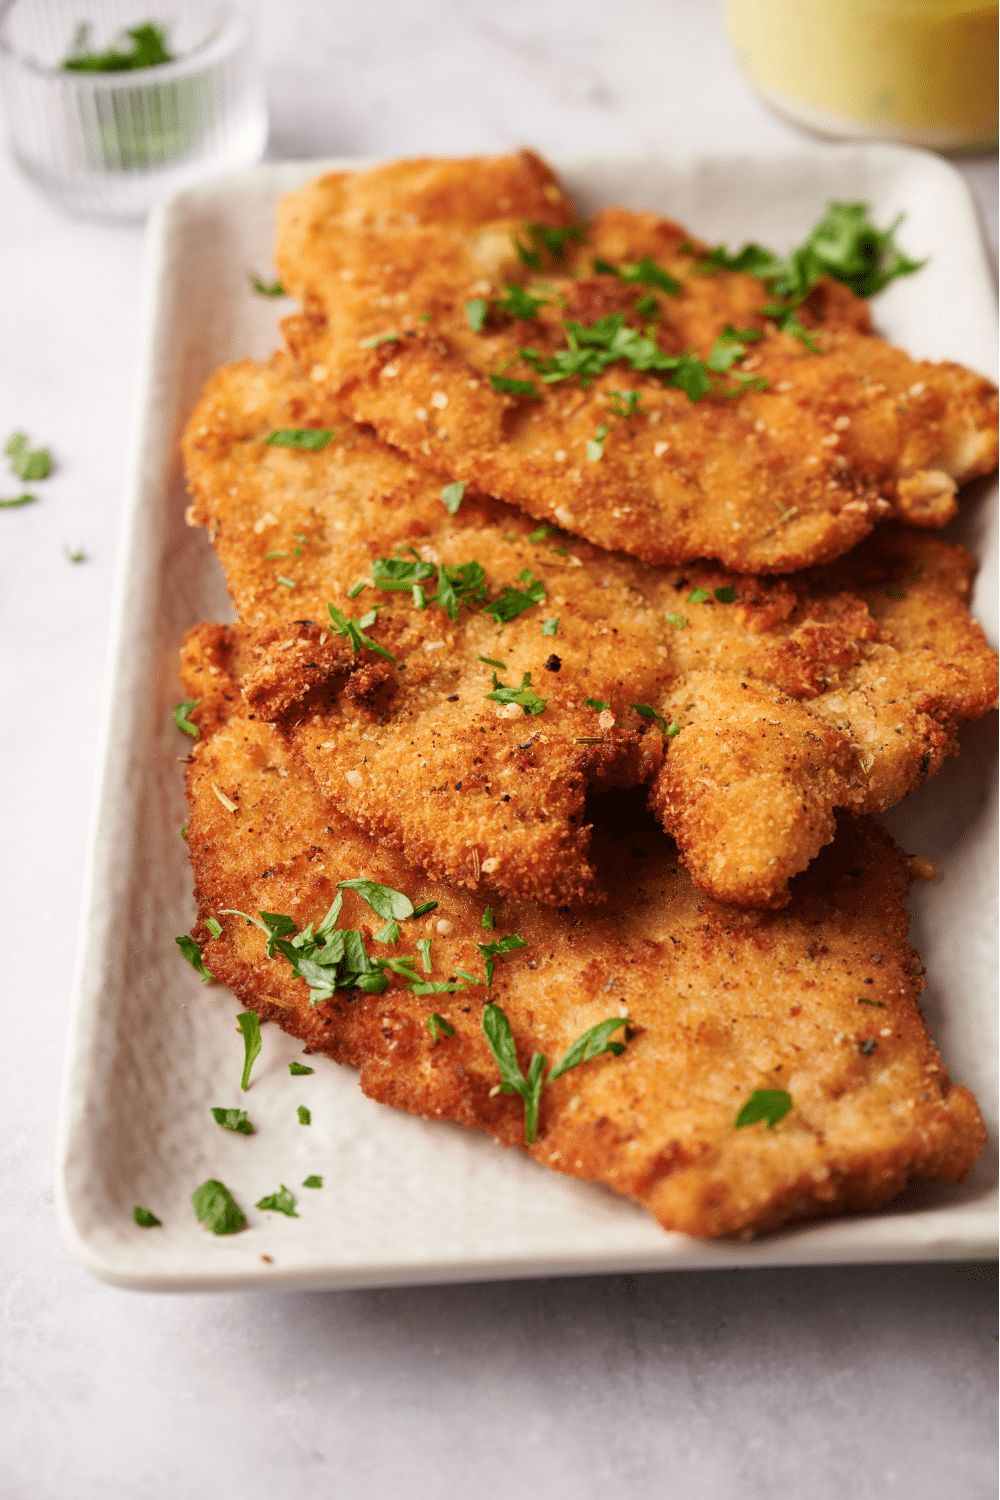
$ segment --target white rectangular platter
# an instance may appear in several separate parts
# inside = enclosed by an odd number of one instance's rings
[[[981,723],[963,736],[963,753],[886,820],[903,846],[940,864],[941,879],[913,891],[914,937],[929,970],[925,1010],[953,1078],[974,1088],[986,1118],[992,1145],[965,1185],[913,1189],[878,1216],[800,1227],[753,1242],[703,1243],[663,1231],[641,1209],[599,1187],[554,1175],[479,1134],[393,1112],[363,1098],[354,1073],[316,1057],[308,1079],[287,1073],[301,1046],[268,1025],[249,1094],[239,1095],[243,1043],[233,1022],[240,1005],[220,986],[202,986],[173,943],[193,921],[179,758],[186,750],[170,719],[181,692],[176,659],[183,632],[196,621],[232,619],[221,573],[202,531],[188,530],[177,438],[204,381],[221,362],[269,355],[288,304],[253,295],[247,272],[270,276],[275,200],[322,169],[358,167],[358,162],[271,164],[180,194],[151,222],[143,382],[116,601],[117,630],[108,683],[102,777],[96,805],[59,1135],[57,1178],[60,1225],[73,1252],[97,1277],[135,1289],[331,1288],[612,1271],[930,1259],[992,1255],[996,1246],[995,831],[994,725]],[[664,212],[705,238],[736,246],[751,238],[783,250],[800,240],[830,199],[867,200],[879,225],[904,212],[902,246],[929,261],[918,274],[895,282],[874,304],[879,331],[920,357],[957,359],[995,378],[995,306],[974,210],[962,179],[938,158],[897,148],[807,146],[768,154],[556,162],[584,214],[611,202]],[[985,482],[967,491],[962,517],[948,529],[984,558],[975,607],[995,642],[995,494]],[[227,1239],[211,1236],[194,1219],[189,1194],[209,1176],[224,1180],[248,1215],[248,1229]],[[216,1128],[210,1106],[248,1107],[257,1131],[250,1139]],[[298,1195],[299,1218],[263,1213],[250,1206],[284,1182]],[[131,1222],[136,1203],[155,1211],[163,1227],[145,1231]],[[323,1175],[322,1191],[298,1188],[313,1173]],[[295,1121],[299,1103],[312,1110],[310,1128]]]

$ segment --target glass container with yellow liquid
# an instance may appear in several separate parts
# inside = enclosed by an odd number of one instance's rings
[[[842,138],[892,141],[944,151],[966,151],[988,148],[997,142],[997,2],[988,0],[726,0],[729,36],[746,70],[767,101],[784,116],[822,134]]]

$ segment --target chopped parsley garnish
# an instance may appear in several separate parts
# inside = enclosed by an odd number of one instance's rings
[[[308,1107],[300,1104],[297,1108],[298,1123],[301,1125],[311,1125],[311,1113]]]
[[[667,737],[674,737],[680,733],[680,727],[674,720],[667,728],[666,733]]]
[[[495,926],[494,912],[492,906],[487,906],[482,914],[481,921],[481,926],[482,930],[487,931],[493,930]]]
[[[493,389],[499,393],[512,395],[527,396],[540,402],[541,398],[533,381],[519,380],[496,375],[489,375],[489,381]]]
[[[891,599],[905,599],[907,596],[907,591],[896,587],[890,587],[886,589],[886,596]]]
[[[432,939],[427,938],[417,940],[416,946],[421,958],[423,970],[426,974],[432,971],[431,953]]]
[[[188,824],[186,821],[178,831],[180,838],[186,840],[187,838],[187,832]]]
[[[291,1061],[288,1066],[290,1075],[295,1076],[304,1076],[314,1074],[314,1068],[304,1065],[296,1061]]]
[[[546,592],[544,583],[540,580],[530,582],[525,590],[518,590],[509,585],[505,587],[499,596],[484,606],[483,612],[492,616],[498,626],[507,623],[529,608],[545,600]],[[527,579],[518,580],[527,582],[533,576],[529,574]]]
[[[888,1008],[885,1002],[880,1001],[863,997],[858,997],[856,1003],[884,1009]]]
[[[527,539],[530,544],[535,544],[541,541],[553,532],[554,528],[546,524],[545,523],[529,534]]]
[[[483,1012],[482,1029],[502,1077],[498,1092],[520,1094],[524,1103],[525,1142],[530,1145],[536,1138],[539,1104],[542,1089],[570,1069],[608,1053],[621,1056],[626,1044],[609,1040],[614,1031],[631,1023],[628,1017],[615,1017],[599,1023],[581,1035],[552,1068],[547,1078],[542,1078],[547,1058],[539,1052],[533,1053],[526,1078],[518,1066],[515,1043],[507,1016],[501,1007],[491,1002],[486,1005]]]
[[[252,289],[259,295],[271,298],[286,296],[285,290],[277,279],[270,283],[266,283],[253,273],[249,273],[249,279]]]
[[[429,913],[438,907],[439,903],[435,900],[430,900],[421,904],[414,908],[413,917],[418,918]]]
[[[536,271],[541,270],[543,256],[546,252],[552,259],[559,261],[563,258],[567,241],[572,240],[581,244],[586,243],[587,224],[581,223],[556,228],[534,223],[525,223],[521,229],[529,242],[524,245],[516,232],[512,237],[513,247],[526,267]]]
[[[625,326],[625,314],[616,312],[599,319],[589,328],[574,320],[564,322],[568,348],[557,351],[550,357],[540,355],[536,350],[525,348],[518,350],[521,356],[541,377],[546,385],[576,377],[585,388],[610,364],[622,360],[635,370],[657,374],[667,382],[682,389],[694,403],[712,388],[704,363],[687,351],[679,355],[669,355],[660,350],[654,341]]]
[[[465,306],[465,314],[469,327],[476,333],[482,332],[489,310],[489,304],[485,299],[477,298],[466,301]]]
[[[200,731],[197,725],[191,722],[188,717],[191,710],[199,704],[201,700],[192,700],[176,705],[173,711],[173,718],[175,726],[184,733],[196,739],[200,738]]]
[[[401,935],[401,927],[394,919],[390,918],[374,937],[374,941],[393,946],[398,942]]]
[[[820,353],[820,347],[803,326],[796,313],[797,302],[778,303],[762,307],[760,313],[776,322],[783,333],[796,338],[811,352]]]
[[[143,1207],[136,1205],[133,1209],[133,1219],[136,1224],[141,1227],[152,1227],[161,1225],[162,1221],[158,1218],[149,1210]]]
[[[495,310],[525,321],[533,319],[536,315],[538,308],[550,299],[546,297],[534,297],[516,284],[507,284],[507,296],[503,299],[494,301],[492,305]]]
[[[165,28],[151,21],[135,27],[126,29],[118,35],[130,39],[130,46],[125,50],[110,48],[102,54],[88,51],[89,24],[83,23],[76,27],[69,55],[60,64],[61,70],[94,73],[107,73],[129,71],[160,65],[174,60],[174,55],[167,49]]]
[[[593,698],[587,698],[584,705],[596,711],[602,712],[610,707],[610,703],[606,701]]]
[[[465,481],[456,481],[446,486],[441,490],[440,497],[446,509],[453,517],[457,512],[465,492]]]
[[[498,668],[506,670],[507,664],[499,660],[482,656],[478,656],[477,659],[483,663]]]
[[[260,1210],[279,1212],[289,1217],[299,1217],[295,1208],[295,1197],[285,1185],[281,1184],[279,1191],[267,1195],[257,1202],[255,1206]]]
[[[735,602],[738,596],[736,589],[730,586],[725,586],[716,589],[713,591],[715,599],[721,603],[727,604]]]
[[[218,1125],[225,1129],[245,1135],[250,1135],[254,1133],[254,1126],[248,1119],[246,1111],[239,1110],[235,1108],[211,1107],[211,1114]]]
[[[434,1043],[438,1042],[440,1033],[447,1037],[454,1037],[456,1033],[454,1026],[438,1013],[434,1013],[427,1017],[427,1025]]]
[[[319,1175],[311,1175],[302,1181],[302,1186],[311,1189],[321,1189],[323,1186],[323,1177]]]
[[[339,609],[328,602],[327,608],[331,622],[330,629],[350,640],[353,652],[358,653],[364,647],[395,663],[396,659],[390,652],[366,635],[364,631],[376,622],[377,614],[377,606],[362,616],[349,618]]]
[[[915,272],[926,262],[911,260],[896,246],[894,236],[903,218],[900,214],[886,230],[877,230],[868,217],[868,204],[828,202],[825,212],[801,245],[782,258],[764,247],[751,243],[732,256],[720,245],[711,250],[699,270],[725,269],[748,272],[767,282],[773,295],[802,302],[823,274],[850,287],[859,297],[872,297],[897,277]]]
[[[648,257],[634,264],[625,264],[617,266],[600,259],[595,259],[594,268],[598,273],[615,275],[626,284],[636,284],[654,287],[671,295],[678,295],[682,285]]]
[[[708,591],[700,588],[694,588],[688,596],[686,602],[691,603],[702,603],[708,601],[711,596]]]
[[[246,1218],[229,1191],[221,1181],[209,1179],[196,1189],[191,1196],[191,1202],[197,1219],[216,1235],[227,1235],[239,1232],[246,1227]]]
[[[609,430],[607,426],[602,425],[597,428],[594,439],[586,441],[586,456],[589,462],[599,462],[603,456],[603,444]]]
[[[185,958],[201,977],[203,983],[211,981],[213,977],[210,971],[206,967],[203,961],[201,950],[197,943],[189,935],[183,935],[175,938],[176,942]]]
[[[347,597],[353,600],[359,596],[367,586],[366,581],[362,579],[355,583],[348,591]]]
[[[538,696],[530,686],[531,674],[527,672],[523,674],[520,687],[507,686],[499,682],[495,671],[492,675],[494,691],[484,695],[487,700],[506,705],[517,704],[533,715],[538,715],[545,711],[548,700]]]
[[[689,622],[688,618],[678,613],[669,613],[664,616],[666,622],[680,629],[686,628]]]
[[[361,879],[338,882],[337,890],[354,890],[382,919],[393,918],[397,923],[414,917],[414,908],[409,898],[403,893],[372,881]]]
[[[385,333],[387,334],[378,335],[361,342],[360,347],[364,349],[371,349],[379,346],[384,343],[391,342],[402,342],[402,335],[395,333]]]
[[[71,550],[68,546],[63,549],[67,559],[72,563],[77,564],[87,561],[87,555],[84,549],[81,547]]]
[[[297,583],[283,575],[277,575],[277,582],[282,585],[288,588],[293,588],[297,587]]]
[[[475,945],[483,958],[485,967],[487,987],[491,987],[497,960],[506,956],[511,952],[528,946],[527,942],[517,934],[510,934],[502,938],[482,944]]]
[[[0,508],[17,508],[31,503],[35,503],[37,499],[36,495],[28,494],[20,495],[22,496],[6,499],[0,499]]]
[[[641,399],[641,393],[633,390],[627,390],[621,391],[615,390],[610,392],[612,407],[616,415],[626,418],[637,416]]]
[[[204,924],[213,938],[217,938],[221,936],[222,930],[221,926],[214,917],[209,917],[205,919]]]
[[[419,588],[421,594],[420,607],[436,602],[444,609],[452,621],[457,621],[461,601],[468,605],[484,598],[486,591],[486,577],[482,566],[475,560],[463,564],[438,566],[422,561],[414,554],[414,560],[376,558],[372,566],[372,582],[375,587],[388,592],[405,592]],[[425,595],[421,585],[437,574],[437,588],[435,594]]]
[[[553,636],[557,633],[560,617],[552,617],[542,622],[541,632],[543,636]]]
[[[272,432],[265,440],[266,445],[313,451],[322,451],[336,435],[336,430],[303,428],[301,429],[280,429]]]
[[[259,1016],[253,1011],[247,1011],[236,1015],[237,1023],[243,1036],[245,1054],[244,1065],[240,1086],[242,1091],[248,1091],[252,1066],[262,1050]]]
[[[467,987],[465,983],[457,982],[416,982],[411,987],[411,993],[415,995],[421,995],[447,993],[453,993],[464,991]]]
[[[657,711],[647,704],[633,703],[629,705],[642,717],[652,719],[658,722],[662,727],[662,732],[667,733],[667,725],[666,721]]]
[[[26,434],[17,431],[10,438],[5,446],[4,452],[9,457],[11,470],[18,479],[29,482],[47,478],[51,471],[51,457],[49,449],[30,449]]]
[[[792,1109],[792,1097],[784,1090],[771,1090],[755,1089],[741,1108],[733,1124],[733,1128],[741,1128],[765,1120],[769,1130]]]

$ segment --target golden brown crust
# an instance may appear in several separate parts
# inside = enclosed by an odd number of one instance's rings
[[[848,289],[823,281],[799,314],[819,353],[779,330],[760,311],[772,300],[764,283],[743,272],[704,273],[704,248],[672,222],[611,207],[594,216],[584,245],[570,239],[557,257],[541,250],[538,271],[526,268],[513,243],[528,221],[568,226],[574,210],[537,158],[523,154],[487,160],[401,163],[311,184],[286,200],[277,256],[283,283],[303,301],[303,312],[285,324],[289,346],[331,403],[374,425],[383,438],[450,478],[462,479],[607,548],[625,550],[655,563],[711,556],[742,572],[787,572],[843,555],[891,511],[914,525],[940,526],[955,512],[955,486],[996,464],[996,391],[988,381],[956,365],[919,362],[870,335],[867,309]],[[561,299],[582,316],[626,311],[628,326],[649,330],[649,317],[615,278],[593,274],[594,260],[632,264],[648,256],[682,285],[678,296],[642,287],[657,303],[656,340],[667,354],[691,350],[704,360],[724,327],[753,328],[763,336],[734,370],[768,382],[735,400],[718,392],[693,404],[683,392],[622,364],[613,365],[583,390],[575,380],[545,387],[518,352],[527,346],[546,356],[565,345]],[[497,302],[510,284],[536,286],[550,297],[529,321],[492,311],[480,333],[469,328],[467,301]],[[495,392],[488,376],[536,380],[540,401]],[[638,415],[616,416],[614,392],[624,385],[642,395]],[[603,425],[610,429],[600,462],[587,461],[586,444]]]
[[[498,964],[492,995],[510,1018],[523,1071],[534,1049],[557,1058],[577,1035],[608,1016],[630,1016],[627,1051],[579,1066],[544,1091],[534,1159],[557,1170],[604,1183],[647,1206],[664,1227],[704,1236],[756,1232],[790,1221],[882,1205],[912,1177],[958,1180],[978,1157],[985,1135],[972,1095],[951,1085],[919,1015],[921,968],[907,941],[906,862],[884,831],[868,821],[848,819],[779,913],[747,912],[713,903],[696,892],[661,834],[623,793],[599,815],[592,853],[609,896],[605,906],[560,909],[494,899],[495,936],[517,931],[529,945]],[[281,911],[304,927],[328,909],[338,881],[362,876],[441,905],[420,923],[407,923],[397,949],[373,941],[381,921],[350,892],[340,925],[361,927],[374,954],[413,953],[415,936],[431,937],[432,979],[455,975],[456,965],[481,975],[483,896],[435,885],[337,815],[287,754],[277,733],[240,706],[241,641],[238,632],[201,625],[185,641],[182,677],[203,729],[186,774],[191,811],[187,834],[200,910],[195,932],[211,972],[248,1005],[326,1056],[359,1068],[364,1092],[398,1108],[485,1129],[506,1146],[522,1143],[521,1101],[493,1092],[499,1077],[480,1030],[484,988],[419,997],[393,980],[383,996],[343,991],[314,1009],[284,959],[266,960],[260,931],[224,909]],[[786,1089],[794,1108],[776,1127],[732,1128],[736,1113],[754,1088]],[[425,1020],[436,1009],[457,1033],[434,1044]],[[210,915],[223,925],[217,940],[203,924]]]
[[[589,861],[584,799],[589,785],[653,783],[653,804],[701,887],[718,898],[767,907],[787,899],[787,883],[832,835],[836,807],[883,811],[935,770],[954,746],[957,722],[981,716],[996,699],[996,660],[965,609],[973,566],[967,553],[914,532],[884,528],[843,562],[788,579],[739,576],[705,564],[658,569],[542,528],[503,505],[468,491],[455,518],[440,503],[440,483],[339,414],[332,418],[338,435],[322,453],[267,447],[262,441],[273,428],[321,423],[322,397],[280,355],[269,366],[237,365],[213,376],[185,431],[184,450],[193,497],[190,518],[209,529],[250,642],[243,686],[255,713],[279,722],[332,805],[437,877],[549,903],[602,898]],[[434,562],[482,564],[490,599],[528,574],[545,583],[546,599],[500,628],[478,603],[453,622],[436,606],[419,611],[407,594],[349,590],[371,574],[372,558],[412,555]],[[327,603],[359,616],[375,602],[380,612],[369,633],[396,661],[351,646],[328,629]],[[494,676],[515,687],[526,674],[547,708],[537,716],[488,700]],[[661,721],[639,716],[633,703],[654,709]],[[559,621],[555,635],[542,635],[545,619]],[[586,699],[611,707],[602,720]]]

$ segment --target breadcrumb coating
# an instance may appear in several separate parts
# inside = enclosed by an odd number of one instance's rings
[[[907,861],[884,831],[868,820],[845,818],[836,840],[795,883],[792,902],[781,912],[749,912],[702,897],[633,793],[598,797],[592,855],[609,898],[602,907],[572,904],[560,909],[493,898],[494,928],[483,931],[484,896],[438,885],[336,813],[275,732],[241,702],[239,683],[246,666],[238,631],[201,625],[185,641],[182,676],[202,732],[187,767],[188,834],[200,913],[194,932],[210,971],[247,1006],[304,1041],[306,1050],[358,1068],[366,1095],[409,1112],[484,1129],[505,1146],[524,1146],[524,1111],[518,1095],[498,1093],[499,1075],[480,1028],[487,997],[502,1007],[510,1022],[522,1073],[535,1050],[558,1059],[574,1039],[601,1020],[628,1018],[624,1053],[582,1063],[542,1090],[538,1136],[528,1153],[542,1166],[606,1185],[644,1205],[664,1227],[700,1237],[758,1233],[791,1221],[881,1207],[913,1177],[958,1181],[978,1158],[986,1135],[972,1094],[950,1083],[919,1012],[922,967],[906,939]],[[375,938],[381,921],[350,891],[339,924],[363,931],[371,955],[416,955],[416,938],[429,938],[432,980],[484,976],[479,942],[517,932],[528,945],[498,962],[491,992],[475,982],[456,992],[419,996],[393,974],[383,995],[344,989],[312,1008],[307,988],[281,956],[266,959],[263,933],[226,909],[288,913],[301,929],[325,915],[341,880],[364,878],[440,905],[422,920],[405,922],[396,947]],[[734,1128],[740,1108],[757,1089],[787,1092],[791,1110],[777,1123]],[[435,1011],[455,1032],[433,1038],[426,1020]],[[204,924],[209,917],[222,925],[219,938]]]
[[[499,158],[397,162],[365,172],[323,176],[283,201],[277,255],[282,282],[304,305],[284,326],[289,345],[326,399],[447,479],[465,481],[602,546],[661,564],[711,557],[742,573],[789,572],[845,554],[890,513],[918,526],[940,526],[955,513],[957,486],[997,464],[997,392],[988,380],[955,364],[916,361],[873,335],[866,305],[846,288],[824,278],[797,312],[808,342],[783,331],[763,310],[774,301],[765,283],[751,275],[706,266],[706,246],[672,221],[612,207],[596,215],[583,233],[548,250],[529,225],[553,230],[573,225],[577,212],[550,169],[530,151]],[[586,326],[615,314],[669,356],[689,352],[705,362],[725,330],[750,330],[753,341],[696,403],[682,390],[619,360],[589,380],[547,384],[535,366],[567,345],[566,318]],[[634,267],[648,260],[678,284],[676,294],[593,266]],[[492,386],[492,379],[531,383],[533,395]],[[511,286],[540,300],[534,309],[510,302]]]

